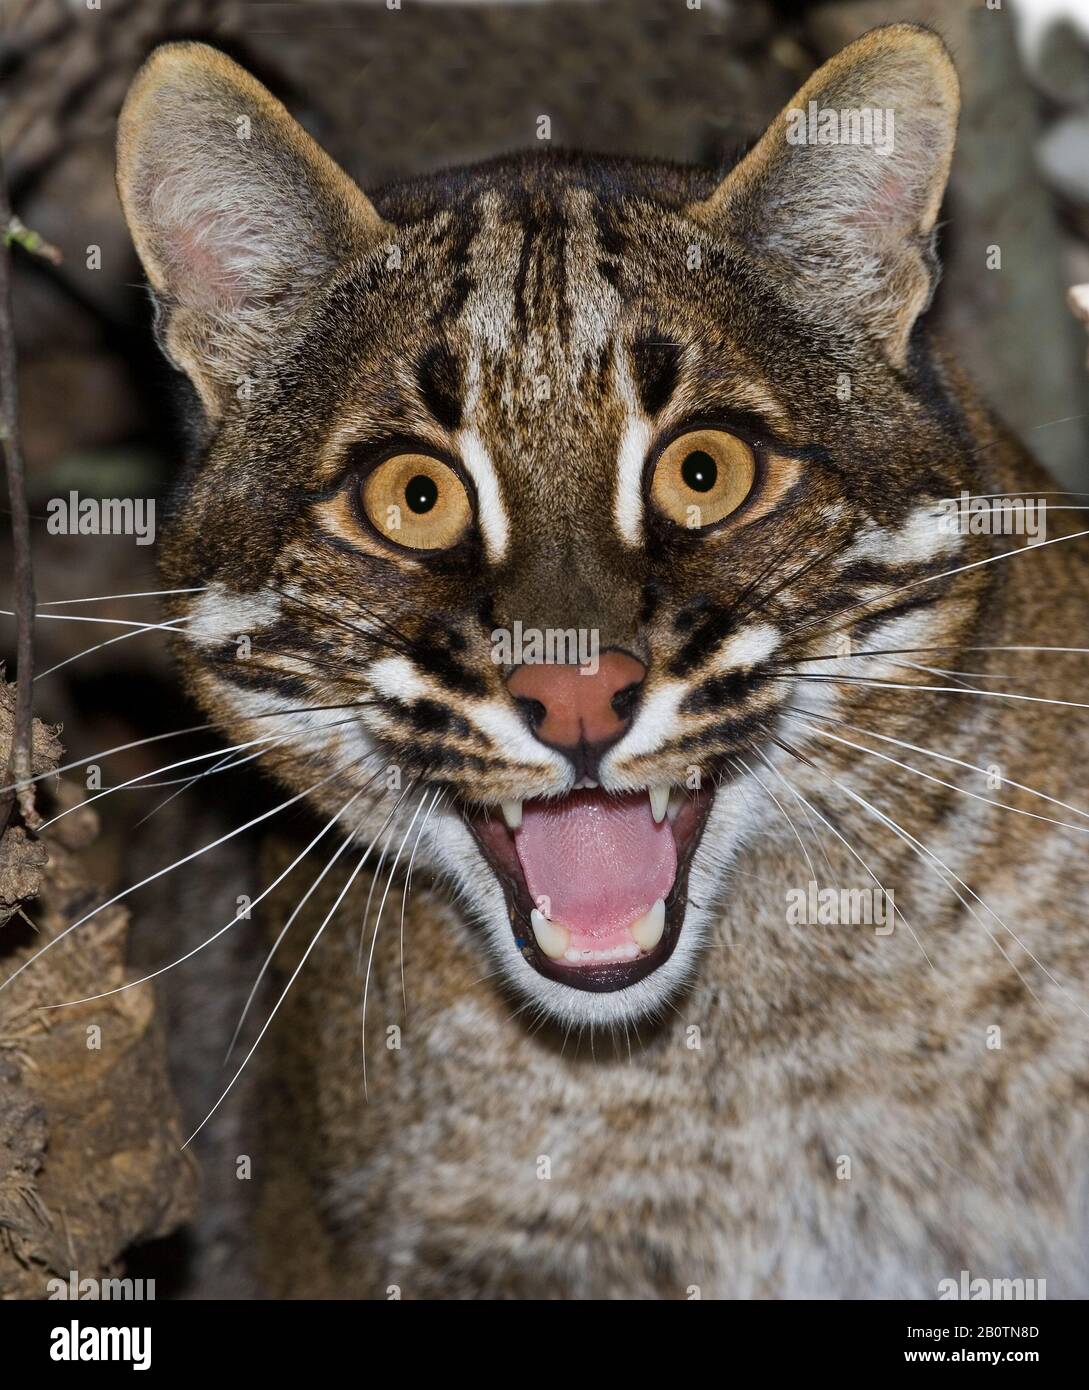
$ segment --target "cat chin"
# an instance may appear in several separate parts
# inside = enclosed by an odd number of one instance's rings
[[[474,836],[461,817],[453,812],[434,820],[427,833],[432,861],[456,886],[470,921],[470,930],[479,929],[505,983],[526,1003],[528,1018],[547,1017],[565,1029],[618,1029],[660,1016],[674,998],[692,983],[715,918],[712,907],[718,901],[739,834],[734,797],[718,794],[710,805],[701,842],[696,847],[689,867],[686,900],[681,906],[674,941],[662,962],[634,982],[615,989],[578,987],[542,973],[526,957],[511,929],[510,910],[505,893]]]

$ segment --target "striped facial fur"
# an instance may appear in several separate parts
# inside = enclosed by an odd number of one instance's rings
[[[678,167],[556,154],[513,156],[388,188],[365,198],[258,84],[218,52],[190,43],[158,49],[133,86],[121,122],[118,184],[156,300],[161,345],[196,388],[205,428],[199,457],[178,491],[164,560],[178,625],[189,688],[233,742],[253,744],[272,773],[358,837],[398,857],[414,835],[414,861],[450,876],[466,907],[465,929],[495,956],[511,989],[568,1024],[617,1023],[656,1011],[694,974],[740,847],[762,828],[752,796],[785,744],[802,743],[792,711],[853,708],[850,683],[799,685],[798,676],[851,675],[851,653],[953,642],[972,626],[985,582],[949,588],[939,576],[982,555],[985,542],[942,528],[940,502],[974,479],[969,431],[945,368],[914,329],[937,275],[931,242],[957,121],[955,77],[938,39],[900,25],[867,36],[819,71],[792,104],[894,109],[895,149],[790,145],[786,113],[726,177]],[[903,663],[867,660],[865,677],[904,682]]]

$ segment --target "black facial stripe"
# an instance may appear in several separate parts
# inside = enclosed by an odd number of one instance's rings
[[[632,347],[632,358],[636,385],[643,410],[647,415],[654,415],[667,404],[676,388],[682,351],[680,345],[655,338],[637,340]]]
[[[409,701],[403,701],[394,697],[387,697],[374,701],[384,712],[399,719],[416,732],[422,734],[453,734],[479,742],[483,741],[483,737],[462,714],[436,700],[424,697]]]
[[[420,671],[435,678],[449,691],[483,699],[487,696],[489,688],[486,679],[457,657],[467,649],[467,643],[463,635],[455,629],[437,631],[426,629],[410,640],[408,655]]]
[[[681,707],[682,713],[701,714],[748,699],[761,690],[767,687],[773,677],[757,668],[725,673],[707,677],[687,693]]]
[[[736,615],[728,608],[712,608],[709,614],[698,623],[670,664],[670,673],[678,677],[689,676],[694,669],[708,660],[727,637],[731,635],[736,626]]]
[[[460,372],[457,362],[446,346],[437,343],[427,350],[418,367],[417,376],[421,394],[428,408],[438,423],[450,431],[457,430],[462,420],[462,398]]]
[[[257,692],[281,695],[292,699],[301,705],[309,702],[312,698],[312,693],[305,681],[298,676],[288,673],[278,674],[269,667],[252,665],[237,655],[237,649],[232,646],[229,653],[217,654],[206,658],[208,664],[220,678],[238,687]]]

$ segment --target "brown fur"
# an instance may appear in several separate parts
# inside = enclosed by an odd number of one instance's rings
[[[938,548],[926,509],[961,491],[1039,495],[1049,485],[916,323],[937,275],[932,238],[956,125],[956,76],[937,38],[900,25],[866,36],[813,76],[795,102],[894,107],[901,143],[882,167],[852,149],[788,148],[783,116],[732,174],[569,156],[516,156],[362,197],[247,76],[198,45],[160,49],[138,80],[121,122],[121,195],[162,307],[165,347],[193,378],[208,410],[208,443],[177,501],[165,572],[174,583],[217,586],[176,610],[193,622],[182,660],[191,689],[235,741],[269,732],[269,710],[353,708],[352,726],[272,721],[291,736],[265,758],[279,778],[329,818],[374,775],[346,827],[396,853],[427,790],[445,794],[428,821],[401,935],[399,885],[367,943],[367,1100],[361,1094],[356,938],[371,882],[363,874],[314,948],[259,1054],[268,1163],[257,1229],[283,1269],[276,1292],[414,1296],[934,1296],[946,1276],[1046,1278],[1049,1295],[1089,1291],[1085,848],[1076,813],[965,768],[970,763],[1080,806],[1084,710],[974,695],[972,687],[1081,699],[1085,656],[973,649],[1076,646],[1084,636],[1088,577],[1081,541],[1015,554],[1006,538],[974,535]],[[570,776],[520,729],[487,635],[512,622],[592,629],[648,664],[642,709],[681,689],[652,746],[612,759],[610,790],[682,782],[693,764],[719,792],[696,862],[678,950],[641,990],[585,1000],[546,990],[511,945],[502,893],[462,827],[463,811],[565,790]],[[708,417],[752,443],[765,465],[760,500],[708,536],[682,533],[643,508],[634,540],[621,496],[633,419],[656,447],[691,419]],[[480,523],[463,547],[424,561],[392,550],[361,523],[351,498],[360,471],[389,439],[411,439],[470,468]],[[814,813],[840,831],[902,908],[895,932],[788,924],[783,893],[810,878],[793,819],[828,883],[866,886],[859,862]],[[285,984],[347,880],[351,850],[286,937],[275,967]],[[238,152],[230,119],[251,113],[257,162]],[[391,814],[387,766],[398,766],[407,796]],[[280,216],[255,228],[270,182]],[[773,653],[745,654],[764,628],[775,632]],[[187,196],[211,219],[185,233]],[[962,760],[956,766],[904,750],[904,742]],[[277,924],[303,891],[293,876]],[[913,849],[866,802],[917,839]]]

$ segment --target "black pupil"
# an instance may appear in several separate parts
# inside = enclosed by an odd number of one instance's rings
[[[438,498],[438,487],[432,478],[426,475],[421,474],[413,477],[407,484],[405,488],[405,497],[410,510],[418,514],[425,514],[433,508]]]
[[[681,475],[686,485],[691,489],[698,492],[709,492],[714,486],[717,479],[718,469],[715,461],[706,451],[696,450],[689,453],[682,462]]]

